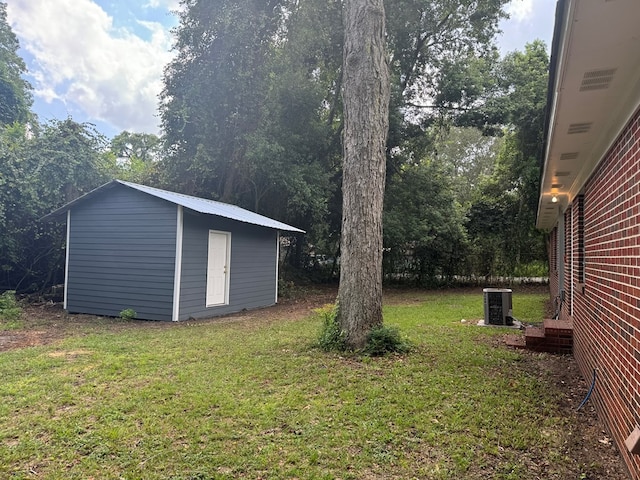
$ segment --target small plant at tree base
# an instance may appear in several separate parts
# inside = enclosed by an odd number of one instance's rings
[[[0,296],[0,320],[9,322],[13,322],[18,321],[21,315],[22,310],[15,296],[15,291],[4,291]]]
[[[370,356],[382,356],[391,353],[405,353],[409,352],[411,345],[407,340],[403,339],[398,328],[382,325],[372,329],[368,334],[366,346],[363,350],[363,353]]]
[[[337,305],[332,305],[330,304],[315,310],[315,312],[322,320],[322,324],[317,341],[317,346],[325,352],[334,351],[342,351],[346,350],[345,335],[338,322],[336,313],[337,311]]]
[[[129,308],[121,311],[119,315],[123,320],[132,320],[136,318],[138,313],[134,310]]]

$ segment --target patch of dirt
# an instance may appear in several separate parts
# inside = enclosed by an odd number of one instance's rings
[[[563,476],[546,477],[542,470],[529,478],[575,478],[591,480],[629,480],[629,474],[613,440],[599,419],[591,401],[587,401],[581,409],[577,410],[589,391],[590,383],[582,378],[576,362],[572,355],[559,355],[522,351],[524,358],[518,365],[529,374],[538,377],[540,381],[555,387],[557,408],[564,422],[565,441],[562,454],[574,462],[574,469]],[[544,457],[544,452],[531,453],[536,457]],[[537,471],[536,466],[532,465],[531,472]],[[549,470],[554,468],[550,465]]]
[[[559,409],[566,420],[567,438],[563,453],[574,462],[575,468],[572,472],[565,472],[568,476],[556,476],[545,458],[545,452],[529,452],[531,469],[529,478],[578,478],[588,480],[627,480],[629,476],[614,443],[599,420],[590,401],[579,411],[575,410],[588,391],[590,385],[582,378],[573,357],[523,351],[523,361],[519,363],[519,367],[555,387],[560,394],[557,400]],[[0,353],[4,351],[54,343],[66,337],[109,331],[117,332],[126,329],[150,329],[173,328],[208,322],[242,322],[246,321],[266,323],[285,320],[292,321],[303,319],[312,313],[314,309],[335,301],[337,289],[334,285],[321,288],[315,287],[281,300],[277,306],[242,312],[222,317],[175,324],[171,322],[126,321],[121,319],[88,315],[66,314],[60,304],[47,303],[27,306],[23,316],[23,324],[20,329],[0,331]],[[392,290],[385,291],[385,304],[412,304],[424,301],[424,291]],[[74,357],[91,353],[81,350],[61,352],[57,354]],[[506,348],[498,337],[493,337],[496,348]],[[531,287],[536,291],[547,291],[545,287]],[[552,311],[550,304],[546,310]]]
[[[224,316],[175,323],[171,322],[141,321],[81,314],[69,314],[64,311],[60,302],[32,303],[24,308],[20,328],[8,330],[0,330],[0,352],[18,348],[23,348],[50,344],[68,337],[101,332],[114,332],[131,329],[154,329],[173,328],[211,322],[219,323],[247,321],[265,323],[286,320],[294,321],[307,317],[317,308],[335,301],[337,290],[336,285],[297,290],[290,298],[282,298],[276,306],[244,311]]]

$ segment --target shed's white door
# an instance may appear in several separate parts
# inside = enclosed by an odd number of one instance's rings
[[[230,250],[230,234],[222,232],[209,231],[207,272],[206,301],[207,306],[219,305],[228,303],[229,270]]]

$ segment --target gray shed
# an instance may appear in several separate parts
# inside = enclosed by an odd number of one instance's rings
[[[277,302],[279,235],[281,231],[305,233],[299,229],[232,205],[176,193],[128,182],[114,180],[48,214],[44,219],[66,218],[67,228],[64,307],[68,312],[118,316],[123,309],[135,309],[138,318],[152,320],[181,320],[214,316],[271,305]]]

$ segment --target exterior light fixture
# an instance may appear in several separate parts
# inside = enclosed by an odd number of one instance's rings
[[[552,203],[557,203],[558,201],[558,197],[555,195],[553,195],[551,199]]]

